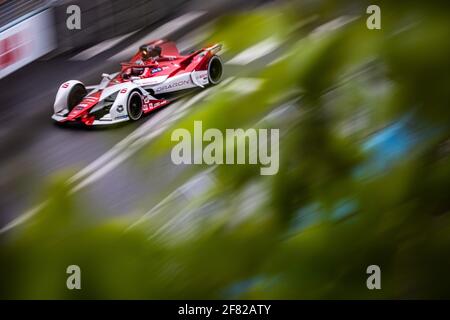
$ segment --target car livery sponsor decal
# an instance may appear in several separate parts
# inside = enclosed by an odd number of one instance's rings
[[[188,80],[182,80],[174,82],[170,84],[164,85],[157,88],[156,89],[157,92],[170,90],[174,88],[178,88],[181,89],[190,85],[191,85],[191,81],[190,79]]]
[[[72,120],[76,118],[92,107],[97,103],[98,103],[100,96],[101,92],[95,92],[88,96],[83,99],[79,104],[75,106],[69,114],[68,116],[68,120]]]
[[[207,71],[196,71],[192,73],[192,74],[194,82],[196,85],[200,85],[202,86],[208,84],[209,80],[208,79],[208,75]]]
[[[151,70],[151,74],[154,74],[163,70],[161,67],[156,67],[158,68],[154,68]]]
[[[143,102],[143,110],[144,112],[148,112],[152,110],[162,106],[168,103],[168,101],[166,100],[153,100],[148,97],[144,97]]]

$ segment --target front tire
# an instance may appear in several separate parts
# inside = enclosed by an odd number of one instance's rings
[[[127,110],[130,120],[135,121],[139,120],[142,116],[143,112],[142,107],[142,96],[137,91],[133,91],[130,95],[128,99]]]
[[[69,112],[77,105],[78,105],[87,94],[87,91],[84,85],[83,85],[79,83],[72,87],[68,95],[67,101],[67,105]]]

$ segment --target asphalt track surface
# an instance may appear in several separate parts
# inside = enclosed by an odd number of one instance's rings
[[[100,53],[85,60],[73,60],[89,47],[54,57],[45,57],[0,80],[0,99],[2,106],[0,113],[0,230],[43,201],[42,188],[52,176],[65,172],[70,176],[81,175],[76,187],[90,204],[94,204],[99,216],[128,214],[138,207],[148,207],[155,204],[165,191],[170,191],[170,185],[184,168],[173,164],[168,156],[157,159],[151,163],[138,165],[133,161],[121,158],[123,154],[110,152],[119,144],[126,144],[132,134],[144,131],[149,135],[166,121],[167,117],[185,104],[189,104],[186,108],[195,108],[196,100],[191,97],[168,106],[147,116],[136,122],[128,122],[114,127],[94,129],[74,128],[62,128],[54,124],[50,118],[54,99],[57,89],[61,83],[69,79],[78,79],[89,85],[99,83],[102,72],[111,73],[118,70],[120,61],[114,58],[123,51],[139,47],[143,38],[162,25],[178,17],[171,17],[164,22],[140,30],[103,51],[99,43]],[[185,44],[183,49],[190,50],[189,43],[194,48],[200,46],[199,40],[215,17],[206,12],[180,28],[169,28],[164,37]],[[225,64],[224,79],[235,77],[245,68],[251,68],[251,63]],[[277,57],[276,49],[270,51],[255,62],[260,67]],[[94,166],[105,154],[110,156],[98,166]],[[208,96],[200,92],[199,100]],[[117,159],[122,159],[119,163],[112,165]],[[90,165],[94,170],[86,171]],[[224,60],[230,59],[225,53]],[[89,173],[83,176],[83,170]]]

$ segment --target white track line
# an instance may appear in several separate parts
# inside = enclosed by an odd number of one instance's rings
[[[317,38],[336,30],[354,21],[360,17],[358,16],[350,16],[344,15],[321,25],[312,31],[309,36],[313,38]]]
[[[225,89],[226,91],[230,91],[241,94],[248,94],[257,90],[262,85],[263,81],[262,79],[256,78],[247,78],[241,77],[239,78],[238,78],[234,81],[226,88]]]
[[[111,57],[107,60],[122,61],[130,58],[134,54],[136,53],[138,46],[146,42],[153,40],[161,39],[166,37],[175,31],[183,27],[189,23],[203,16],[207,12],[203,11],[193,11],[185,14],[170,21],[154,30],[131,45],[125,49]]]
[[[111,48],[125,39],[129,37],[139,31],[140,29],[129,33],[106,40],[83,51],[68,60],[77,61],[84,61],[88,60],[101,53]]]
[[[0,234],[4,233],[17,226],[24,223],[36,214],[47,205],[48,201],[47,200],[28,211],[14,219],[5,226],[0,229]]]
[[[260,42],[249,48],[248,48],[237,55],[227,62],[227,64],[242,65],[246,65],[253,61],[254,61],[264,56],[269,54],[278,48],[280,41],[273,37]]]

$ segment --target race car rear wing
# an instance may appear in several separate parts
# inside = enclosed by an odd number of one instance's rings
[[[193,52],[184,58],[180,63],[180,65],[186,64],[190,63],[191,59],[200,53],[204,52],[208,52],[208,51],[213,55],[220,51],[222,48],[222,44],[216,44],[210,47],[200,49]]]
[[[209,51],[214,55],[215,54],[219,52],[222,48],[222,44],[218,44],[220,43],[216,44],[210,47],[204,49],[204,50]]]

